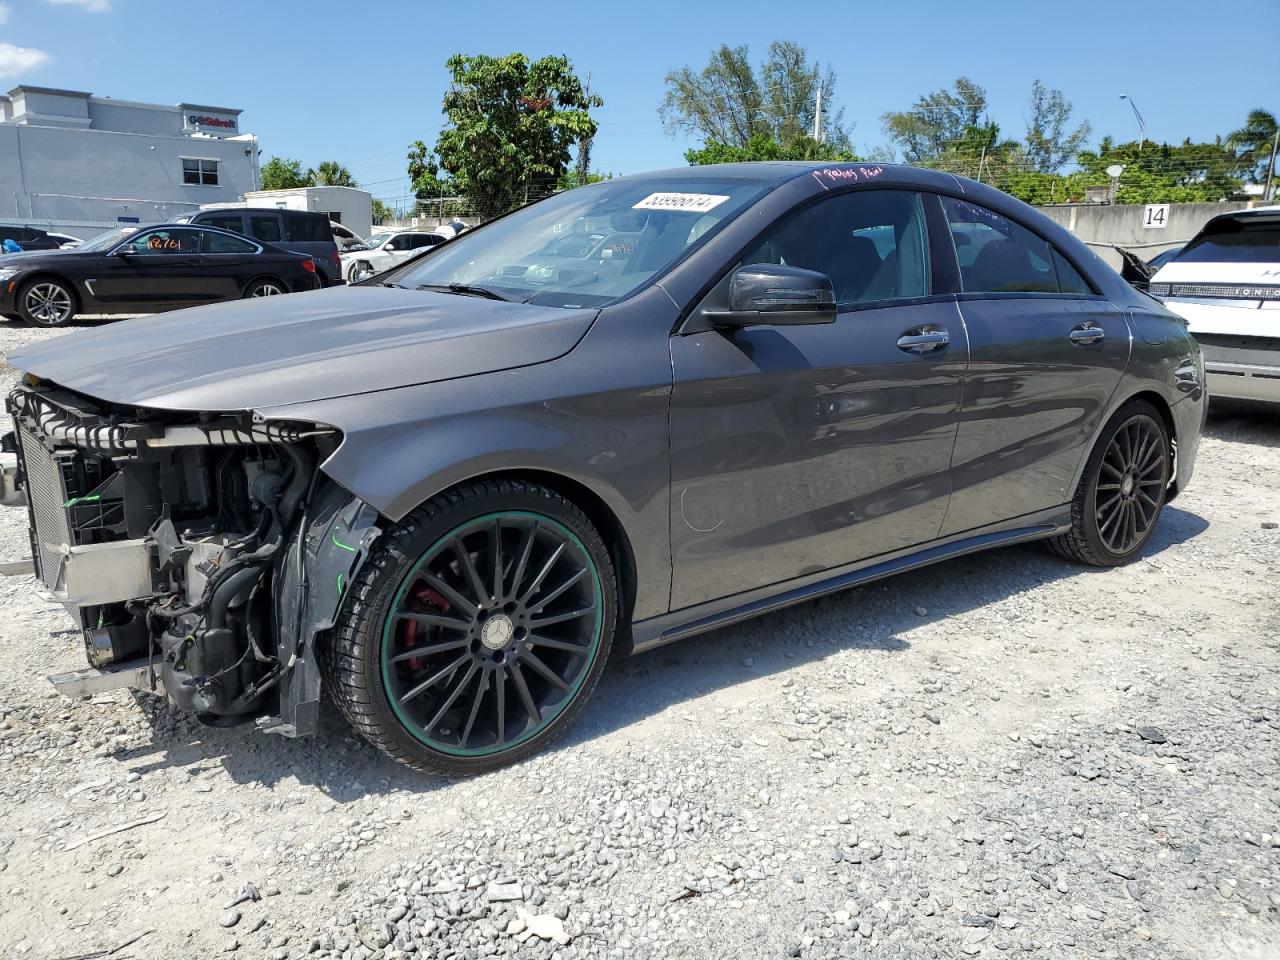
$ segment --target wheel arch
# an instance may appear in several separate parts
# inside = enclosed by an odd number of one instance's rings
[[[478,473],[452,483],[447,487],[431,495],[435,496],[460,486],[486,480],[515,480],[544,486],[563,496],[583,511],[599,532],[609,550],[617,576],[619,599],[619,637],[625,646],[630,644],[629,627],[634,610],[638,581],[636,562],[630,536],[614,510],[600,494],[581,481],[555,471],[535,468],[496,469]]]
[[[1165,396],[1148,386],[1121,396],[1100,422],[1073,479],[1071,490],[1079,483],[1090,455],[1096,446],[1106,427],[1117,414],[1127,406],[1138,401],[1146,402],[1159,413],[1175,450],[1177,449],[1178,437],[1177,423],[1171,405]],[[1178,471],[1172,470],[1172,483],[1166,497],[1166,503],[1175,498],[1179,490]]]
[[[19,296],[32,284],[41,280],[54,280],[62,284],[68,289],[72,296],[75,313],[80,313],[84,311],[85,299],[78,284],[66,276],[51,270],[43,269],[23,278],[17,291]]]
[[[269,281],[277,284],[287,293],[291,292],[289,284],[278,276],[270,273],[264,273],[254,277],[244,284],[241,291],[241,298],[246,297],[255,284]]]

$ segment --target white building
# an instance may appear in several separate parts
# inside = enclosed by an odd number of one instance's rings
[[[257,137],[239,132],[240,110],[194,104],[160,105],[115,100],[82,92],[22,85],[0,96],[0,222],[37,227],[87,238],[123,223],[163,221],[208,204],[237,200],[259,188]]]

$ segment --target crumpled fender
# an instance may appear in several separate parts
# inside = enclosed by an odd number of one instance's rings
[[[311,735],[318,729],[321,692],[321,674],[317,648],[322,634],[335,626],[348,589],[381,532],[378,511],[335,484],[328,484],[305,515],[305,527],[294,540],[280,574],[276,596],[281,658],[288,656],[291,666],[281,684],[279,717],[263,725],[267,730],[291,737]]]

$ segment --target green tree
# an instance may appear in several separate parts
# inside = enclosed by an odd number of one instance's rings
[[[987,95],[984,88],[962,76],[955,81],[951,90],[943,89],[921,96],[912,108],[906,111],[884,113],[881,118],[886,133],[892,142],[902,148],[907,163],[918,163],[939,157],[951,145],[964,137],[967,129],[980,126],[987,107]]]
[[[833,70],[810,61],[804,47],[789,41],[773,42],[758,72],[751,64],[748,47],[721,45],[700,72],[686,66],[666,74],[666,92],[659,111],[669,132],[693,132],[707,143],[745,149],[757,135],[781,143],[789,143],[814,132],[819,88],[822,96],[821,138],[839,149],[848,149],[848,137],[842,126],[842,109],[833,109],[836,78]]]
[[[312,186],[333,186],[358,187],[358,183],[348,169],[337,161],[330,160],[319,163],[317,167],[306,172]]]
[[[700,148],[687,150],[685,156],[689,165],[705,165],[736,162],[781,160],[815,160],[837,162],[851,162],[859,159],[850,150],[836,147],[828,143],[820,143],[807,136],[799,136],[785,144],[762,134],[757,134],[744,146],[737,146],[711,141]]]
[[[1030,110],[1025,139],[1026,160],[1031,169],[1043,173],[1056,173],[1069,161],[1073,159],[1090,134],[1091,126],[1086,120],[1069,132],[1068,128],[1073,107],[1060,90],[1047,88],[1038,79],[1033,82],[1029,103]]]
[[[447,62],[453,83],[442,104],[447,121],[432,151],[420,140],[410,146],[407,170],[420,199],[463,194],[482,214],[500,214],[526,201],[552,193],[570,165],[572,147],[594,136],[598,126],[588,111],[603,104],[600,98],[586,93],[568,58],[553,55],[534,61],[517,53],[502,57],[454,55]]]
[[[1193,143],[1189,139],[1178,145],[1132,142],[1117,144],[1109,137],[1104,137],[1097,150],[1078,153],[1082,182],[1089,186],[1107,186],[1112,182],[1105,169],[1113,165],[1124,166],[1117,184],[1115,202],[1127,204],[1215,202],[1238,195],[1242,187],[1238,157],[1221,137],[1210,143]]]
[[[375,222],[381,223],[394,218],[394,214],[391,208],[383,201],[377,198],[373,198],[372,203],[372,215]]]
[[[1244,126],[1227,135],[1227,145],[1235,151],[1245,173],[1256,183],[1265,183],[1275,145],[1278,126],[1276,115],[1259,107],[1249,112]],[[1280,177],[1280,168],[1274,174]]]
[[[307,173],[303,173],[301,161],[273,156],[262,167],[260,172],[261,188],[265,190],[293,189],[310,185]]]

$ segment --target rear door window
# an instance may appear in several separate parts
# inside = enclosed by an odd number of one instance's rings
[[[942,197],[942,204],[957,252],[964,292],[999,293],[1059,293],[1060,289],[1050,246],[1047,242],[1019,224],[987,208],[950,197]]]
[[[211,231],[202,231],[204,242],[204,252],[210,254],[251,254],[256,252],[257,246],[244,238]]]
[[[249,235],[258,240],[269,243],[278,242],[282,239],[279,218],[276,214],[261,214],[257,215],[250,215],[250,230]]]

